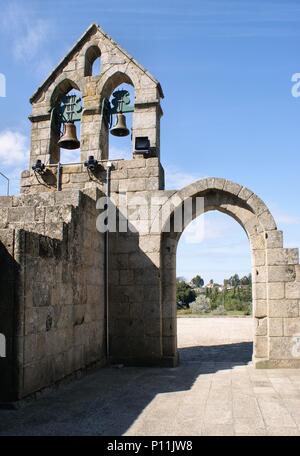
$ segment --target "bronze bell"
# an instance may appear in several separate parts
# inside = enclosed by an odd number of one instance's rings
[[[123,137],[128,136],[130,132],[129,131],[126,124],[126,118],[124,114],[122,113],[117,113],[117,120],[115,125],[114,126],[111,130],[111,134],[118,137]]]
[[[64,124],[64,130],[63,134],[58,142],[58,146],[62,147],[61,148],[70,150],[77,149],[80,147],[80,142],[77,137],[76,128],[75,124],[70,122],[68,122]]]

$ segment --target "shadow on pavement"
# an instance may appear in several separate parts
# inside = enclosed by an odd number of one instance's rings
[[[232,367],[236,364],[247,364],[252,360],[253,346],[253,342],[240,342],[242,343],[238,343],[210,346],[196,346],[183,348],[179,349],[180,361],[182,363],[201,363],[205,361],[214,362],[223,362],[228,363]]]
[[[181,364],[175,368],[137,368],[127,367],[121,368],[107,367],[91,373],[82,378],[67,385],[62,386],[57,390],[18,410],[0,410],[0,435],[107,435],[116,436],[124,434],[158,394],[186,391],[190,390],[197,378],[202,375],[214,373],[223,369],[230,369],[236,366],[248,364],[251,360],[252,352],[252,343],[246,342],[225,345],[188,347],[179,349]]]

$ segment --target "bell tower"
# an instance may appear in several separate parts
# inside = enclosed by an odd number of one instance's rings
[[[22,193],[31,193],[89,187],[97,182],[97,186],[102,186],[100,169],[105,169],[105,162],[109,159],[109,139],[111,134],[117,137],[131,135],[131,160],[143,158],[152,160],[151,164],[157,168],[156,184],[152,184],[153,189],[162,189],[164,179],[160,161],[160,119],[163,114],[160,103],[163,93],[159,82],[131,56],[114,41],[96,24],[92,24],[30,99],[32,106],[32,113],[29,118],[32,124],[31,134],[30,169],[22,173],[21,188]],[[70,149],[80,149],[80,159],[73,163],[61,164],[61,148]],[[91,179],[84,164],[90,158],[99,163],[97,179]],[[129,92],[118,86],[128,84],[134,88],[135,96],[131,101]],[[99,74],[93,74],[93,65],[97,59],[101,59],[101,69]],[[129,131],[126,122],[127,114],[132,112],[132,126]],[[142,187],[137,190],[146,190]]]

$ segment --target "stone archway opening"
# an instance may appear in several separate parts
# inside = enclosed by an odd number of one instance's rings
[[[59,160],[62,164],[79,163],[80,161],[80,146],[76,149],[67,149],[60,147],[59,150]],[[65,95],[74,99],[72,100],[82,100],[82,95],[80,91],[74,88],[70,89]],[[75,122],[77,140],[81,141],[81,121]],[[64,129],[62,124],[60,127],[60,136],[63,135]],[[82,101],[79,101],[79,106],[82,105]]]
[[[252,273],[253,309],[255,325],[253,356],[254,365],[264,367],[269,365],[270,343],[278,342],[270,338],[269,329],[270,320],[269,315],[269,307],[270,298],[276,299],[277,290],[281,293],[284,285],[280,276],[273,278],[272,264],[280,261],[269,257],[269,252],[280,255],[283,246],[282,233],[278,231],[273,217],[263,201],[248,189],[240,185],[224,179],[208,178],[196,182],[177,192],[173,192],[166,204],[170,206],[174,200],[173,208],[163,219],[161,239],[161,285],[162,345],[163,357],[172,358],[175,363],[178,355],[176,308],[176,257],[177,246],[181,233],[176,230],[176,214],[183,212],[183,207],[188,201],[192,201],[191,212],[183,229],[193,219],[202,213],[217,210],[230,216],[239,223],[246,233],[249,240],[253,268]],[[202,203],[199,213],[197,203],[199,198]],[[163,206],[161,214],[168,213]],[[274,282],[275,278],[278,282]]]
[[[108,156],[110,160],[119,159],[131,159],[133,147],[132,140],[133,116],[134,111],[135,89],[133,84],[127,83],[122,83],[115,87],[112,91],[109,98],[111,105],[114,101],[114,94],[121,92],[126,92],[129,94],[124,99],[129,104],[123,106],[126,126],[129,131],[128,135],[123,137],[117,137],[109,133],[108,148]],[[115,113],[112,117],[112,121],[111,128],[113,128],[116,124],[117,119]],[[129,111],[130,107],[133,111]]]
[[[218,365],[242,365],[251,362],[253,351],[253,345],[254,325],[252,307],[252,269],[249,240],[246,234],[239,224],[231,217],[215,210],[196,217],[184,230],[178,240],[176,255],[176,284],[177,340],[180,362],[185,363]]]
[[[81,134],[81,112],[83,108],[82,93],[77,83],[70,79],[65,78],[56,86],[51,95],[50,101],[52,121],[50,117],[51,126],[49,142],[49,157],[46,163],[56,163],[60,162],[64,164],[76,162],[80,162]],[[60,147],[59,140],[64,135],[64,125],[68,122],[73,122],[76,129],[76,135],[80,143],[79,148],[70,150]],[[78,113],[78,117],[74,119],[74,114],[68,114],[69,109],[67,107],[63,115],[60,114],[60,109],[64,105],[75,105],[75,112]]]

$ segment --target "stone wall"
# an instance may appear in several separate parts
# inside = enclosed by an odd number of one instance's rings
[[[19,399],[50,385],[93,364],[105,364],[106,351],[104,265],[104,236],[96,230],[96,221],[97,213],[95,205],[96,191],[92,197],[75,190],[67,192],[58,192],[9,198],[1,198],[1,209],[7,216],[6,228],[0,230],[1,252],[1,320],[0,331],[7,336],[7,358],[0,359],[1,399]]]
[[[300,282],[299,249],[283,248],[282,239],[282,232],[277,237],[273,238],[268,237],[266,255],[268,288],[266,297],[262,295],[261,307],[265,304],[267,308],[265,311],[266,318],[262,319],[260,326],[262,333],[262,338],[268,336],[268,340],[263,346],[263,353],[269,360],[262,363],[262,367],[300,367]]]
[[[162,355],[161,336],[162,336],[161,321],[160,292],[160,272],[159,265],[160,259],[158,234],[152,237],[152,242],[149,235],[141,235],[137,232],[130,232],[126,233],[110,233],[110,241],[109,262],[110,266],[109,311],[110,361],[114,363],[123,363],[127,365],[166,365]],[[131,228],[134,221],[130,221]]]
[[[158,158],[155,157],[149,158],[138,157],[131,160],[116,160],[112,161],[111,181],[111,192],[115,193],[158,190],[164,188],[164,171]],[[62,166],[61,170],[60,187],[63,190],[76,189],[85,189],[97,187],[104,192],[106,181],[106,165],[107,161],[99,161],[99,167],[95,173],[88,172],[84,164],[67,164]],[[31,170],[27,170],[22,173],[21,182],[21,192],[25,194],[44,192],[51,192],[57,189],[57,166],[47,167],[44,175],[38,175]]]
[[[173,217],[164,208],[164,200],[168,205],[172,198],[181,202],[197,196],[204,196],[204,210],[219,210],[228,214],[240,223],[249,237],[249,251],[252,257],[254,333],[254,359],[256,367],[299,367],[300,359],[297,347],[300,331],[299,305],[300,301],[298,249],[284,249],[283,237],[267,207],[253,192],[240,185],[224,179],[210,178],[198,181],[179,191],[163,191],[163,172],[158,158],[135,158],[131,160],[114,161],[111,176],[111,195],[115,205],[117,216],[123,215],[122,199],[127,204],[125,217],[129,227],[128,232],[109,233],[109,307],[110,311],[109,328],[110,361],[128,364],[142,364],[175,365],[177,360],[176,300],[175,296],[176,276],[176,253],[179,233],[162,231],[162,225]],[[102,162],[103,169],[91,179],[82,165],[66,166],[64,186],[78,186],[83,189],[94,187],[104,188],[106,183],[106,162]],[[23,191],[38,192],[42,188],[34,184],[36,177],[23,178]],[[160,213],[162,217],[161,231],[149,231]],[[156,214],[150,213],[150,198],[158,199]]]

